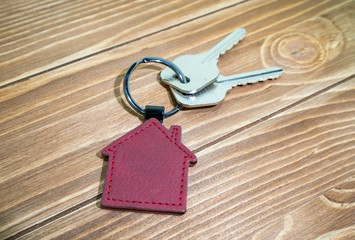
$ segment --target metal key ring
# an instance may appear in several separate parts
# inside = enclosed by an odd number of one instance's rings
[[[138,66],[139,64],[143,63],[154,62],[163,64],[170,68],[175,72],[182,83],[187,83],[186,77],[185,76],[179,68],[173,63],[163,58],[157,57],[147,57],[140,60],[139,60],[130,66],[130,67],[127,71],[124,78],[124,91],[126,98],[131,106],[140,113],[144,115],[145,115],[145,110],[136,103],[132,97],[129,88],[129,80],[132,73]],[[178,104],[175,108],[168,112],[164,113],[164,117],[169,117],[173,115],[179,111],[180,109],[180,104]]]

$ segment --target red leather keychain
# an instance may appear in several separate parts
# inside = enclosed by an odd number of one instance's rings
[[[109,157],[102,199],[102,206],[107,207],[114,208],[168,212],[173,213],[185,213],[186,209],[186,205],[188,181],[188,167],[194,165],[197,161],[196,156],[186,147],[181,142],[181,126],[171,126],[169,130],[165,128],[162,124],[163,119],[172,115],[181,110],[179,105],[169,112],[164,113],[164,107],[156,106],[147,106],[144,110],[134,101],[130,93],[128,84],[130,76],[137,66],[142,63],[153,62],[164,64],[172,69],[176,74],[182,83],[186,82],[186,78],[179,68],[168,60],[156,57],[148,57],[136,62],[128,69],[124,79],[124,89],[126,98],[132,107],[145,116],[145,122],[112,143],[102,150],[102,154]]]

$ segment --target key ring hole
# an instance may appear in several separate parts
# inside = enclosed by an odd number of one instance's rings
[[[128,70],[127,71],[124,78],[124,90],[125,96],[130,105],[138,112],[142,114],[143,115],[145,115],[145,110],[135,102],[130,92],[129,85],[129,80],[132,73],[138,66],[139,64],[153,62],[162,64],[170,68],[174,71],[178,78],[182,83],[187,83],[187,79],[180,69],[173,63],[163,58],[157,57],[146,57],[132,64]],[[178,104],[173,109],[168,112],[164,113],[164,118],[172,116],[180,110],[181,106],[182,105]]]
[[[173,77],[174,78],[177,80],[179,80],[179,76],[176,74],[174,74]],[[185,75],[186,79],[186,83],[183,84],[185,84],[190,82],[190,78],[186,76]]]

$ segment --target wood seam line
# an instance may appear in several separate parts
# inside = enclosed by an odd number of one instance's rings
[[[0,9],[0,13],[6,13],[6,11],[10,9],[14,9],[14,8],[19,10],[23,10],[24,8],[28,8],[30,6],[35,4],[39,2],[39,1],[35,2],[28,2],[22,3],[24,2],[18,3],[16,4],[18,5],[12,5],[11,7],[5,6],[1,8]]]
[[[331,85],[312,94],[291,104],[280,109],[250,123],[227,134],[198,148],[195,150],[193,150],[194,155],[195,154],[216,144],[220,142],[233,136],[234,135],[254,126],[271,118],[296,106],[309,100],[325,92],[354,78],[355,74],[352,74],[344,79]]]
[[[0,86],[0,89],[2,89],[15,84],[29,80],[32,78],[37,77],[44,74],[70,65],[84,60],[103,53],[110,51],[114,49],[143,39],[160,33],[164,31],[172,29],[180,26],[187,23],[192,22],[205,17],[216,13],[236,6],[247,2],[251,0],[245,0],[240,2],[206,13],[192,19],[181,22],[177,24],[173,25],[167,27],[148,34],[127,41],[107,48],[101,50],[87,55],[70,61],[42,71],[31,75],[6,84]]]
[[[25,235],[33,231],[50,223],[56,220],[66,216],[77,210],[94,202],[99,200],[103,194],[99,194],[95,196],[69,208],[57,214],[29,227],[7,238],[6,240],[9,240],[16,239]]]
[[[312,94],[298,101],[276,111],[253,122],[235,130],[234,131],[219,138],[209,143],[208,143],[193,151],[194,154],[212,146],[217,143],[226,139],[230,138],[230,137],[267,120],[298,105],[307,101],[317,96],[322,94],[327,91],[340,85],[354,78],[355,74],[352,74],[344,79],[331,85]],[[25,235],[52,222],[69,214],[94,202],[100,200],[102,193],[101,193],[93,197],[75,205],[74,206],[63,211],[57,214],[31,226],[11,236],[6,239],[15,239]]]
[[[10,25],[6,24],[0,27],[1,28],[3,32],[3,28],[5,28],[5,30],[7,30],[6,28],[10,28],[10,29],[16,25],[21,25],[27,21],[30,20],[32,20],[32,17],[30,15],[29,17],[25,16],[25,17],[21,19],[20,17],[19,21],[15,21],[13,20],[18,20],[15,16],[15,18],[10,18],[9,20],[13,22],[10,22]],[[32,10],[33,11],[32,13],[36,11],[42,11],[51,10],[53,7],[54,6],[50,4],[56,4],[55,0],[53,3],[49,2],[49,5],[45,6],[42,8],[41,8],[37,6],[32,7],[30,11]],[[69,3],[71,3],[67,1],[67,2],[62,3],[63,9],[57,9],[55,10],[56,12],[64,10],[67,10],[71,8],[75,8],[77,6],[75,5],[64,5]],[[43,13],[38,15],[34,18],[39,18],[45,16],[45,14],[47,14],[50,12],[44,13],[46,12]],[[73,4],[79,4],[83,2],[84,1],[77,1]],[[31,3],[28,5],[34,5],[37,3]],[[29,23],[34,23],[34,21],[33,21]],[[5,37],[9,37],[11,36],[7,36]],[[60,4],[59,2],[58,6]],[[33,9],[36,8],[38,9]]]

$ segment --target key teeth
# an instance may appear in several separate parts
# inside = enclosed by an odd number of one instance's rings
[[[266,79],[269,80],[274,80],[278,78],[280,76],[276,75],[274,76],[270,76]]]
[[[225,48],[223,47],[221,52],[221,49],[218,49],[218,54],[216,54],[214,50],[211,50],[215,48],[213,48],[207,52],[207,60],[215,59],[215,60],[219,61],[220,56],[224,54],[228,51],[232,49],[233,47],[244,39],[246,35],[246,31],[244,28],[244,31],[241,36],[240,33],[238,34],[235,33],[234,38],[236,38],[237,38],[237,41],[234,40],[232,43],[228,43],[232,45],[227,45],[227,47]],[[219,44],[222,42],[219,42],[215,47]],[[221,40],[224,41],[225,39]],[[240,29],[239,30],[240,32]]]
[[[245,37],[245,36],[241,38],[236,42],[234,42],[234,43],[231,47],[226,49],[223,53],[219,55],[219,57],[224,54],[228,51],[232,49],[235,45],[241,42]]]
[[[244,36],[243,38],[239,40],[239,41],[234,43],[233,45],[228,48],[227,48],[222,52],[219,53],[217,57],[217,62],[221,56],[225,54],[225,53],[233,48],[233,47],[244,39]]]
[[[266,78],[259,78],[257,81],[253,82],[247,82],[243,84],[244,83],[238,83],[236,86],[242,87],[248,85],[252,85],[258,82],[260,82],[261,83],[266,81],[269,80],[269,81],[274,80],[280,77],[278,76],[280,75],[277,75],[273,76],[269,76]]]
[[[224,52],[220,53],[220,56],[224,54],[228,51],[232,49],[235,45],[242,41],[245,37],[245,36],[241,38],[238,40],[239,41],[233,43],[233,45],[232,45],[228,48],[226,48]]]

